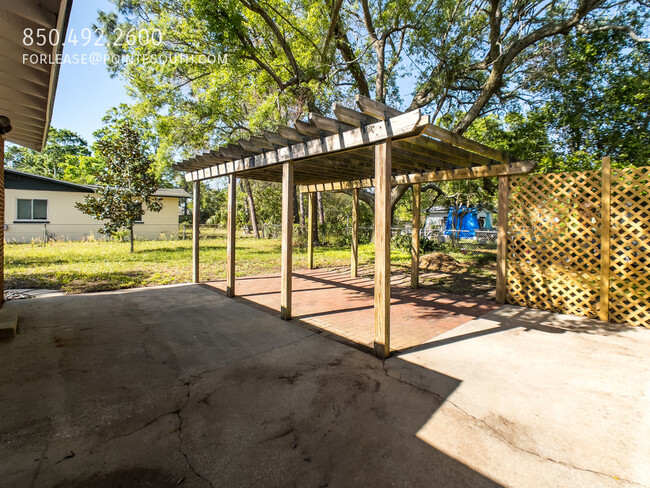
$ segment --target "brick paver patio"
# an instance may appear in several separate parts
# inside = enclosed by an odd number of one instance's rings
[[[352,278],[342,272],[327,270],[297,270],[293,276],[293,317],[304,324],[315,327],[344,341],[349,341],[358,346],[372,349],[374,336],[373,290],[374,282],[367,278]],[[394,284],[391,288],[391,350],[400,350],[423,343],[446,331],[497,308],[497,304],[487,300],[441,293],[423,288],[415,290]],[[236,299],[279,317],[280,291],[280,275],[265,275],[250,277],[238,278],[236,282]],[[225,280],[204,284],[225,293]]]

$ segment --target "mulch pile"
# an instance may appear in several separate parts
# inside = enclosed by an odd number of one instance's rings
[[[435,252],[422,256],[420,259],[420,268],[436,271],[441,271],[446,272],[456,270],[463,267],[455,258],[443,253]]]

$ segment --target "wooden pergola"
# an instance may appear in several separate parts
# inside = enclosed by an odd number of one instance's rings
[[[374,187],[375,205],[375,276],[374,321],[375,327],[374,350],[379,357],[386,358],[390,353],[390,287],[391,189],[393,185],[406,184],[413,186],[413,220],[411,286],[418,288],[420,208],[421,183],[499,176],[497,300],[503,303],[505,299],[505,266],[508,195],[508,176],[530,172],[535,166],[534,161],[518,162],[507,154],[431,124],[430,117],[417,110],[405,113],[362,96],[356,96],[359,111],[334,103],[335,119],[311,113],[306,121],[296,121],[294,127],[281,126],[274,132],[266,131],[260,136],[254,136],[196,156],[174,165],[174,169],[186,172],[186,180],[194,182],[193,253],[193,281],[199,282],[199,181],[212,178],[228,177],[227,270],[227,296],[235,296],[235,215],[236,178],[282,182],[281,317],[287,320],[291,319],[293,202],[294,185],[299,185],[302,192],[308,192],[308,264],[313,268],[313,236],[316,192],[351,190],[353,199],[352,220],[351,276],[357,276],[359,188]]]

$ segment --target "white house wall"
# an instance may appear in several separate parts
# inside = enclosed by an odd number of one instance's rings
[[[48,238],[65,240],[102,239],[106,237],[98,232],[102,224],[75,208],[75,203],[83,201],[85,194],[80,192],[48,191],[17,189],[6,189],[5,218],[5,238],[7,242],[27,242],[44,239],[44,229],[48,234]],[[135,225],[134,232],[136,239],[161,239],[175,237],[178,231],[178,217],[179,199],[175,197],[162,197],[163,207],[159,213],[145,212],[143,222]],[[44,226],[43,222],[15,223],[16,217],[16,203],[18,198],[23,199],[46,199],[48,203],[48,223]]]

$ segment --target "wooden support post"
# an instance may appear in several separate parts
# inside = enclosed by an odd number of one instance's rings
[[[600,297],[599,316],[600,320],[609,321],[610,272],[610,244],[611,222],[611,158],[608,156],[602,159],[602,206],[601,241],[600,286]]]
[[[314,238],[315,214],[316,201],[317,195],[313,191],[312,193],[308,193],[308,268],[313,270],[314,264],[313,256]]]
[[[411,288],[415,289],[419,287],[419,269],[420,247],[420,224],[421,202],[421,184],[416,184],[412,186],[413,197],[412,218],[412,226],[411,265]]]
[[[359,223],[359,189],[354,189],[352,195],[352,218],[351,241],[351,277],[355,279],[358,275],[358,245],[359,237],[358,239]]]
[[[193,242],[193,283],[199,283],[199,244],[200,234],[199,230],[200,218],[200,181],[194,181],[193,188],[193,230],[192,236]]]
[[[374,323],[375,327],[374,346],[375,354],[384,360],[390,353],[390,273],[391,205],[390,197],[391,193],[391,142],[388,138],[385,142],[375,145],[375,279],[374,302]]]
[[[0,133],[0,308],[4,302],[4,235],[5,213],[5,193],[4,170],[5,137],[3,133]]]
[[[227,276],[226,293],[228,297],[235,297],[235,261],[236,251],[235,247],[236,227],[236,175],[233,174],[229,176],[228,194],[227,233],[227,268],[226,272]]]
[[[281,263],[281,318],[285,320],[291,320],[292,267],[292,242],[293,220],[293,193],[294,189],[293,180],[293,163],[290,161],[283,164],[282,183],[282,224]]]
[[[496,288],[496,302],[500,304],[506,303],[507,293],[507,251],[508,229],[509,184],[509,176],[500,176],[498,184],[498,221],[497,244],[497,265]]]

